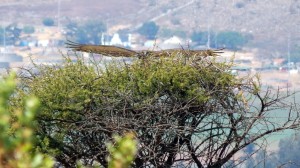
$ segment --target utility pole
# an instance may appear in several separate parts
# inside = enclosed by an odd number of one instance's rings
[[[288,37],[288,62],[289,66],[288,67],[290,71],[290,40],[291,36],[289,32]]]
[[[60,29],[60,16],[61,4],[61,0],[58,0],[57,13],[57,25],[59,31]]]
[[[291,39],[290,41],[291,36],[289,32],[288,34],[288,45],[287,43],[288,47],[287,45],[288,49],[287,53],[288,57],[288,80],[290,83],[290,73],[291,69],[290,54],[290,43]]]
[[[210,21],[207,26],[207,39],[208,37],[207,42],[207,48],[210,49],[210,40],[211,34],[210,25]]]
[[[6,54],[6,25],[4,21],[3,32],[3,53],[2,53],[4,57]]]

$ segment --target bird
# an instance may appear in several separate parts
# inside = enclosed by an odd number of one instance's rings
[[[73,51],[80,52],[84,52],[114,57],[135,57],[142,58],[146,56],[157,57],[164,57],[171,56],[175,54],[180,54],[192,56],[217,56],[221,53],[222,53],[223,48],[214,50],[210,49],[202,50],[189,50],[181,48],[173,49],[169,49],[156,51],[152,50],[146,50],[136,51],[116,46],[104,45],[81,44],[69,40],[64,44],[68,45],[66,47],[73,50]]]
[[[138,56],[139,53],[135,51],[120,47],[116,46],[104,45],[99,45],[83,44],[77,43],[70,41],[68,41],[66,42],[67,48],[73,49],[71,50],[76,51],[91,53],[104,55],[108,56],[119,57],[133,57]]]

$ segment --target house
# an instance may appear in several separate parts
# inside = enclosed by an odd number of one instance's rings
[[[123,45],[123,44],[120,37],[118,33],[115,33],[112,37],[110,43],[110,45]]]
[[[186,43],[182,41],[179,37],[175,36],[172,37],[164,41],[163,42],[161,45],[159,45],[161,49],[168,49],[175,48],[179,48]]]
[[[101,36],[101,45],[114,45],[118,46],[127,47],[131,48],[131,44],[132,36],[131,34],[121,34],[115,33],[111,36],[112,35],[104,34],[104,32]]]

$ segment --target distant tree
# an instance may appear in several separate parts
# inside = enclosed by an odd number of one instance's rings
[[[298,135],[293,136],[280,140],[279,146],[278,157],[278,161],[281,163],[283,163],[288,166],[286,167],[293,168],[299,168],[300,166],[300,159],[299,161],[300,155],[300,134],[296,134]]]
[[[171,21],[172,24],[175,25],[180,25],[181,24],[179,19],[175,18],[172,18]]]
[[[69,21],[66,25],[66,34],[68,38],[70,38],[74,37],[74,36],[76,33],[78,29],[78,25],[77,22],[73,21]]]
[[[23,31],[25,34],[31,34],[35,32],[35,28],[32,26],[24,26]]]
[[[158,34],[159,37],[168,38],[169,38],[173,36],[177,36],[181,38],[186,38],[187,36],[186,32],[182,30],[175,29],[174,31],[174,29],[162,28],[163,29],[159,29]]]
[[[101,34],[107,30],[106,26],[102,21],[96,20],[90,20],[80,25],[79,25],[75,22],[71,22],[68,24],[67,25],[67,33],[69,38],[73,38],[76,41],[80,43],[87,43],[96,44],[100,44],[101,36]]]
[[[54,24],[54,20],[51,18],[44,18],[43,20],[43,24],[46,26],[53,26]]]
[[[156,36],[159,29],[159,27],[155,22],[151,21],[149,22],[147,22],[142,25],[138,30],[138,34],[139,33],[147,38],[153,40],[151,39],[155,39]]]
[[[11,23],[13,24],[10,24],[4,28],[5,27],[0,27],[0,44],[4,45],[4,41],[5,43],[5,45],[14,45],[20,38],[21,33],[22,29],[20,29],[16,23]]]
[[[218,46],[226,47],[228,49],[236,50],[241,48],[242,46],[248,42],[248,40],[245,36],[238,32],[230,31],[225,31],[227,32],[222,32],[218,33],[216,39],[217,37],[217,42]]]
[[[285,168],[286,164],[287,163],[282,163],[278,161],[277,157],[277,153],[272,151],[272,152],[264,148],[259,148],[261,149],[258,149],[255,155],[255,157],[254,155],[252,160],[252,158],[248,160],[247,160],[246,164],[247,168],[250,167],[257,168],[255,167],[270,168],[279,168],[283,167]]]
[[[297,46],[293,48],[290,54],[290,61],[296,63],[296,62],[300,62],[300,46]],[[288,56],[284,57],[287,59],[288,59]]]
[[[191,36],[191,40],[197,44],[198,45],[206,45],[208,41],[208,32],[204,32],[201,31],[197,32],[193,32]]]
[[[12,41],[11,42],[11,44],[15,44],[20,38],[21,33],[22,29],[18,27],[19,26],[15,23],[11,24],[6,27],[6,34],[7,32],[6,37],[8,42]]]
[[[241,8],[245,7],[245,3],[243,2],[237,2],[235,5],[236,8]]]

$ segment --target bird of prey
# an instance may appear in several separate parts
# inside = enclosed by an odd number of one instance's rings
[[[124,48],[115,46],[103,45],[99,45],[81,44],[70,41],[66,41],[67,48],[73,49],[71,50],[76,51],[98,54],[99,54],[107,56],[118,57],[136,57],[141,58],[145,56],[157,57],[161,57],[170,56],[174,54],[181,54],[195,56],[216,56],[221,53],[223,53],[221,50],[223,49],[213,50],[209,50],[211,49],[205,50],[195,50],[175,49],[171,49],[155,51],[147,50],[137,51],[131,50]]]

